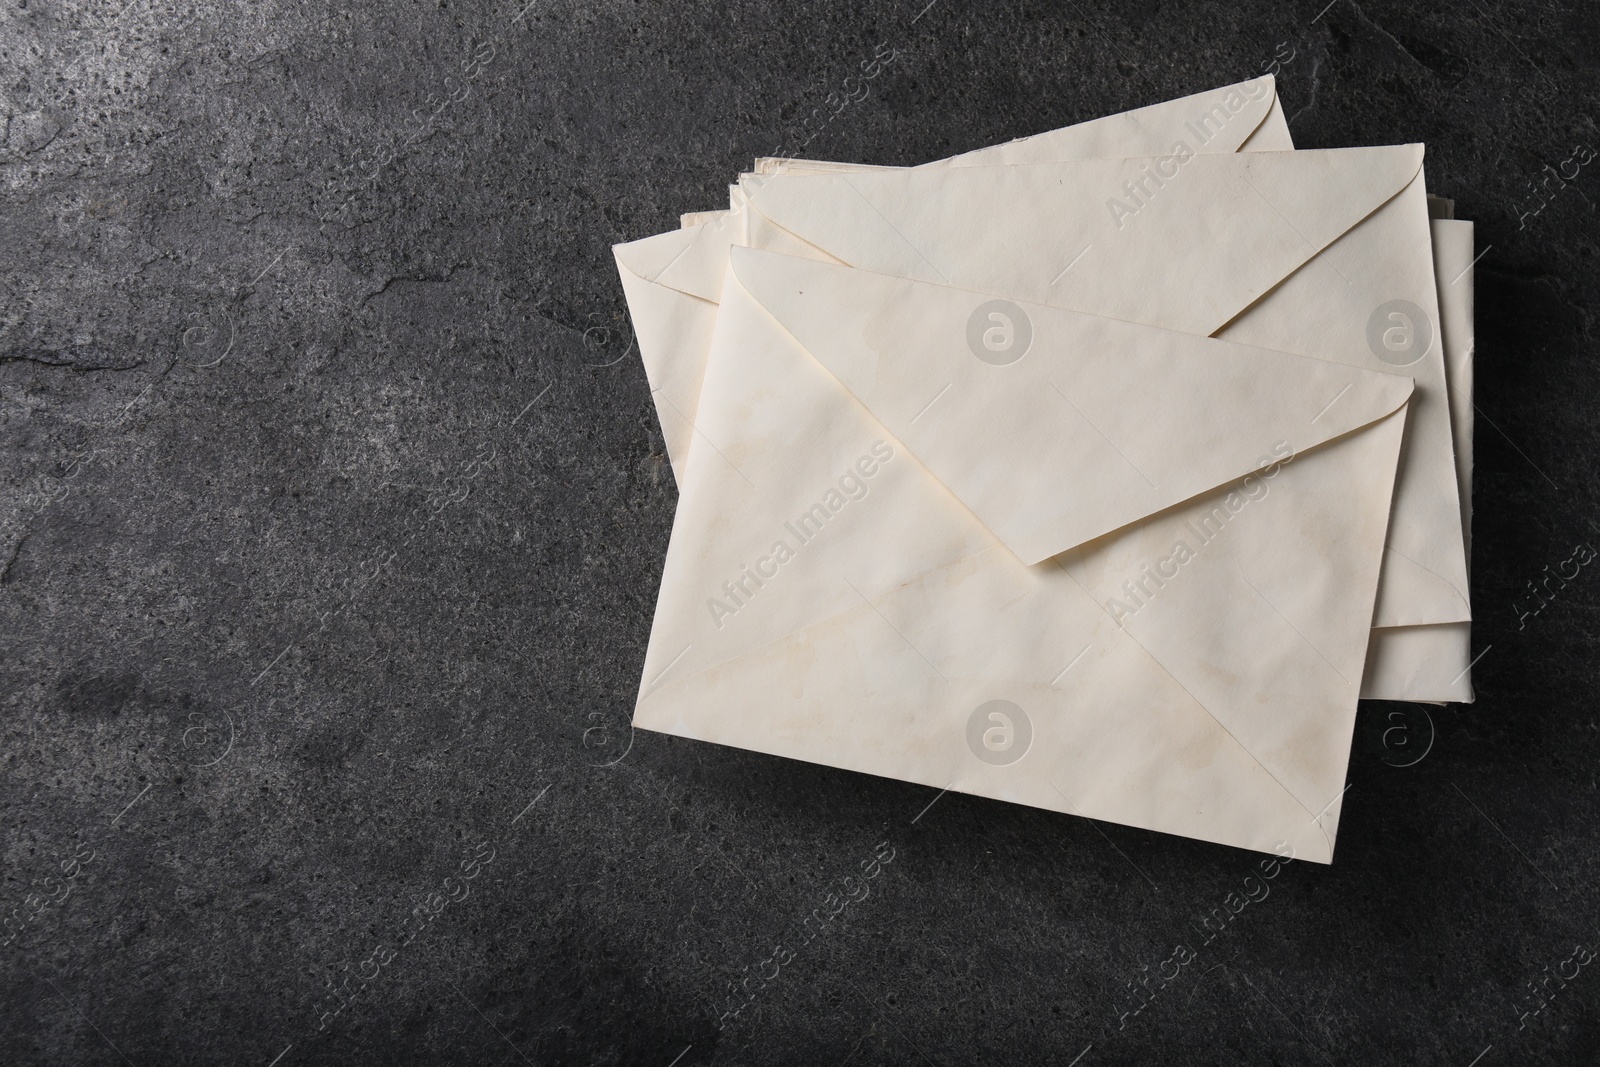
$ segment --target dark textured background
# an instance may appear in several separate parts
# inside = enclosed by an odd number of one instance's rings
[[[1126,2],[1121,4],[839,3],[778,5],[603,2],[443,0],[363,4],[6,0],[0,15],[0,466],[0,727],[3,731],[0,1063],[963,1064],[1592,1064],[1600,1043],[1600,965],[1583,971],[1519,1028],[1530,986],[1600,935],[1594,635],[1600,576],[1587,569],[1521,630],[1513,598],[1596,527],[1596,161],[1535,216],[1532,183],[1581,143],[1597,148],[1595,4]],[[1479,223],[1476,537],[1477,705],[1423,710],[1362,705],[1335,866],[1292,865],[1209,946],[1191,925],[1242,884],[1253,854],[951,794],[912,786],[628,730],[675,493],[608,246],[673,227],[680,211],[723,207],[731,177],[782,144],[824,158],[907,165],[1241,79],[1292,48],[1278,87],[1300,147],[1426,141],[1430,184]],[[866,899],[854,904],[719,1030],[728,995],[884,839],[896,850]],[[1128,985],[1181,942],[1200,958],[1120,1032]],[[820,132],[806,118],[883,43],[902,55]],[[396,953],[416,901],[461,894]]]

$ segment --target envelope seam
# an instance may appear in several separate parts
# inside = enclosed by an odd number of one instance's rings
[[[807,248],[815,251],[818,255],[826,258],[818,261],[839,265],[852,266],[812,241],[796,233],[791,229],[774,220],[768,215],[758,210],[752,205],[750,209],[756,213],[767,225]],[[729,247],[745,248],[770,254],[788,254],[746,244],[734,244]]]
[[[1386,543],[1383,549],[1387,552],[1391,552],[1437,578],[1455,595],[1470,612],[1470,601],[1460,591],[1453,582],[1407,555],[1393,548]],[[1416,623],[1411,625],[1445,625],[1450,623],[1471,621],[1470,618],[1466,620],[1449,620],[1445,622]],[[1391,625],[1408,625],[1403,623]]]
[[[1268,104],[1258,120],[1246,133],[1234,148],[1235,153],[1243,150],[1243,146],[1264,126],[1270,117],[1275,107],[1279,107],[1279,99],[1276,91],[1275,76],[1268,74],[1262,76],[1272,83],[1272,90],[1266,97]]]
[[[1331,240],[1319,247],[1290,223],[1300,237],[1313,247],[1313,253],[1248,303],[1211,331],[1207,336],[1215,337],[1275,292],[1282,288],[1288,281],[1311,263],[1345,238],[1360,225],[1405,192],[1423,171],[1420,163],[1417,172],[1390,195],[1374,205],[1371,210],[1357,219]],[[1282,212],[1250,181],[1251,188],[1282,218]],[[1350,284],[1348,279],[1330,259],[1329,264]]]
[[[1126,628],[1119,625],[1115,628],[1125,635],[1146,657],[1166,674],[1204,714],[1224,732],[1246,756],[1274,781],[1287,796],[1310,815],[1310,809],[1293,791],[1200,700],[1145,646]],[[1109,617],[1109,613],[1068,569],[1052,556],[1051,561],[1067,575],[1087,598]],[[1313,822],[1318,818],[1312,815]]]
[[[900,237],[902,241],[938,274],[945,284],[950,285],[950,278],[917,246],[862,193],[847,176],[842,181],[892,230]]]

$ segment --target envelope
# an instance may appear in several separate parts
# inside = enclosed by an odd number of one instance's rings
[[[686,229],[712,222],[718,221],[728,213],[725,209],[708,211],[683,213],[680,217],[680,228]]]
[[[1474,407],[1473,402],[1473,301],[1474,225],[1468,221],[1434,218],[1430,223],[1450,412],[1465,555],[1470,565]],[[1362,698],[1395,699],[1429,702],[1472,702],[1470,622],[1374,628],[1362,685]]]
[[[740,209],[726,216],[727,226],[694,234],[692,250],[654,238],[618,248],[618,263],[633,306],[644,361],[651,380],[668,450],[681,485],[684,473],[678,460],[689,448],[707,342],[715,312],[711,306],[727,245],[737,242],[833,261],[832,256],[743,210],[743,197],[735,190],[730,201]],[[1123,154],[1141,145],[1162,145],[1168,137],[1184,137],[1198,152],[1293,148],[1275,92],[1261,121],[1247,106],[1258,82],[1241,84],[960,156],[918,169]],[[1397,543],[1391,567],[1411,569],[1411,584],[1432,585],[1434,596],[1446,599],[1446,610],[1398,617],[1395,593],[1373,636],[1374,656],[1363,694],[1372,697],[1405,700],[1471,700],[1469,621],[1429,623],[1428,617],[1471,616],[1464,578],[1465,543],[1456,573],[1443,572],[1438,583],[1428,581],[1429,567]],[[895,170],[801,160],[758,160],[757,173],[803,173]],[[647,275],[664,263],[671,267],[660,286],[648,288],[628,262]],[[1434,472],[1445,444],[1432,417],[1428,445],[1435,454]],[[1238,121],[1227,127],[1222,121],[1230,106],[1244,106]],[[1446,289],[1441,281],[1440,307],[1446,309],[1445,296],[1460,300],[1460,289]],[[1359,254],[1360,235],[1352,235],[1340,244]],[[1456,455],[1466,455],[1471,443],[1456,441]],[[1459,407],[1459,397],[1450,397],[1450,407]],[[1442,321],[1438,334],[1449,336]],[[650,255],[668,253],[652,263]]]
[[[731,251],[633,722],[646,729],[1261,851],[1291,847],[1298,858],[1331,862],[1356,704],[1413,384],[1408,377],[851,267],[739,248]],[[1072,532],[1047,539],[1068,498]],[[1036,564],[1038,537],[1055,554]]]
[[[1019,139],[925,164],[929,168],[948,166],[984,166],[1077,159],[1112,158],[1166,150],[1187,124],[1204,123],[1205,145],[1196,147],[1215,152],[1292,150],[1294,146],[1271,75],[1257,79]],[[756,160],[755,174],[848,172],[903,169],[859,164],[789,158],[762,157]]]
[[[1460,654],[1470,616],[1465,553],[1420,146],[1210,155],[1186,151],[1182,138],[1162,157],[858,173],[758,176],[744,179],[753,246],[769,233],[784,235],[776,249],[813,248],[819,256],[857,267],[1287,351],[1416,379],[1373,625],[1387,629],[1446,626],[1421,644],[1409,642],[1410,655]],[[1432,700],[1434,695],[1374,681],[1373,695]],[[1450,695],[1471,694],[1463,674]]]
[[[749,243],[741,187],[732,187],[729,213],[694,213],[680,230],[614,247],[615,256],[662,429],[664,446],[680,486],[685,476],[682,461],[692,442],[702,376],[729,246]],[[929,164],[925,168],[1089,158],[1165,151],[1189,124],[1201,124],[1208,139],[1195,147],[1198,152],[1285,150],[1293,147],[1271,75],[1023,139]],[[816,161],[761,160],[756,168],[786,172],[896,170]],[[757,236],[763,248],[826,259],[830,257],[770,230]]]
[[[730,224],[719,232],[695,234],[694,248],[670,247],[669,255],[650,260],[662,242],[654,238],[618,248],[618,258],[667,443],[680,486],[687,477],[683,460],[695,435],[694,417],[699,401],[699,386],[715,314],[714,302],[727,246],[741,242],[831,261],[837,258],[746,211],[743,194],[736,188],[729,194],[736,211],[718,216]],[[1229,103],[1226,95],[1254,83],[1223,89],[927,165],[926,170],[946,166],[980,166],[1002,159],[1011,162],[1126,154],[1129,145],[1162,145],[1168,135],[1187,136],[1198,153],[1231,150],[1287,150],[1293,147],[1274,93],[1264,118],[1235,145],[1231,139],[1256,119],[1256,112],[1240,112],[1242,121],[1225,130],[1220,120]],[[1470,700],[1470,622],[1433,623],[1411,621],[1372,630],[1361,696],[1403,700]],[[813,161],[758,160],[756,173],[775,174],[893,170]],[[1450,297],[1458,303],[1465,285],[1448,288],[1442,264],[1439,285],[1439,336],[1451,358]],[[1465,429],[1459,419],[1460,397],[1449,396],[1458,463],[1470,459],[1470,409]],[[1457,615],[1469,616],[1464,576],[1466,556],[1463,542],[1458,580],[1446,583],[1459,597]],[[642,281],[654,269],[667,279],[659,284]],[[1339,242],[1359,254],[1357,234]],[[631,252],[636,273],[626,261]]]

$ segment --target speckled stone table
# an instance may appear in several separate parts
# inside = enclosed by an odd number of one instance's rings
[[[1590,1064],[1600,1048],[1600,942],[1595,629],[1600,576],[1585,567],[1529,613],[1526,587],[1600,537],[1596,482],[1596,167],[1551,180],[1579,146],[1600,147],[1593,5],[1352,3],[764,4],[444,0],[376,4],[9,0],[0,12],[0,725],[1,1061],[10,1064],[1048,1064]],[[730,177],[780,146],[818,157],[907,165],[1242,79],[1272,65],[1300,147],[1426,141],[1429,183],[1479,224],[1474,706],[1362,705],[1334,866],[1285,865],[1263,898],[1235,907],[1254,854],[629,730],[629,718],[677,495],[608,249],[724,203]],[[813,111],[880,47],[899,53],[863,98],[824,123]],[[797,932],[843,877],[876,857],[881,876],[820,931]],[[1184,965],[1153,999],[1142,984],[1183,946]]]

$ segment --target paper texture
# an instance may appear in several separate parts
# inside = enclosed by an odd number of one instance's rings
[[[784,327],[1024,564],[1034,564],[1344,434],[1398,408],[1413,390],[1410,379],[1032,304],[927,299],[924,288],[911,281],[844,269],[822,270],[806,260],[761,256],[736,248],[733,265],[756,263],[740,281]],[[1024,354],[999,365],[974,357],[968,323],[976,314],[981,332],[1027,330],[1026,338],[1009,338]]]
[[[1470,563],[1473,423],[1473,277],[1474,243],[1472,222],[1436,218],[1430,221],[1454,446],[1464,552]],[[1374,629],[1361,690],[1362,698],[1439,702],[1472,702],[1470,624],[1464,622],[1422,626],[1385,627]]]
[[[682,462],[694,437],[693,424],[706,357],[708,335],[692,302],[716,303],[730,246],[748,243],[743,191],[736,185],[730,188],[730,213],[701,225],[617,246],[614,254],[632,307],[635,292],[649,305],[650,328],[636,323],[636,336],[661,421],[664,445],[680,486],[684,477]],[[1187,135],[1187,125],[1208,123],[1210,137],[1196,152],[1232,152],[1259,130],[1272,148],[1292,148],[1270,75],[1258,79],[1092,121],[926,165],[929,170],[956,164],[968,166],[1026,158],[1031,160],[1080,159],[1166,151],[1177,138]],[[896,170],[825,162],[761,160],[757,170],[785,167],[794,172]],[[761,248],[828,259],[819,251],[785,243],[784,236],[766,229],[761,235]]]
[[[945,323],[944,350],[960,351],[968,317],[986,295],[751,252],[735,256],[713,335],[699,430],[674,527],[635,720],[636,726],[1264,851],[1286,841],[1304,858],[1329,862],[1410,382],[1392,376],[1293,360],[1311,403],[1331,372],[1349,376],[1352,432],[1298,453],[1280,463],[1084,544],[1046,566],[1025,566],[798,338],[873,333],[852,305],[828,309],[826,325],[798,297],[819,287],[895,286],[907,320]],[[1033,348],[1007,371],[1031,362],[1069,383],[1168,336],[1160,331],[1037,307]],[[910,366],[932,335],[892,333],[878,339],[884,362]],[[1019,740],[994,748],[1005,721],[1029,734],[1020,758],[1003,763]],[[1249,363],[1227,343],[1186,336],[1182,344]],[[1163,372],[1181,377],[1201,355],[1172,352]],[[1087,335],[1115,337],[1113,346],[1082,350]],[[1096,431],[1077,424],[1068,433],[1089,448]]]
[[[1387,626],[1469,621],[1466,571],[1419,145],[1373,148],[1172,157],[852,174],[778,176],[745,180],[751,215],[852,266],[1115,317],[1413,377],[1419,386],[1412,410],[1374,625]],[[1403,309],[1404,330],[1389,323]]]

